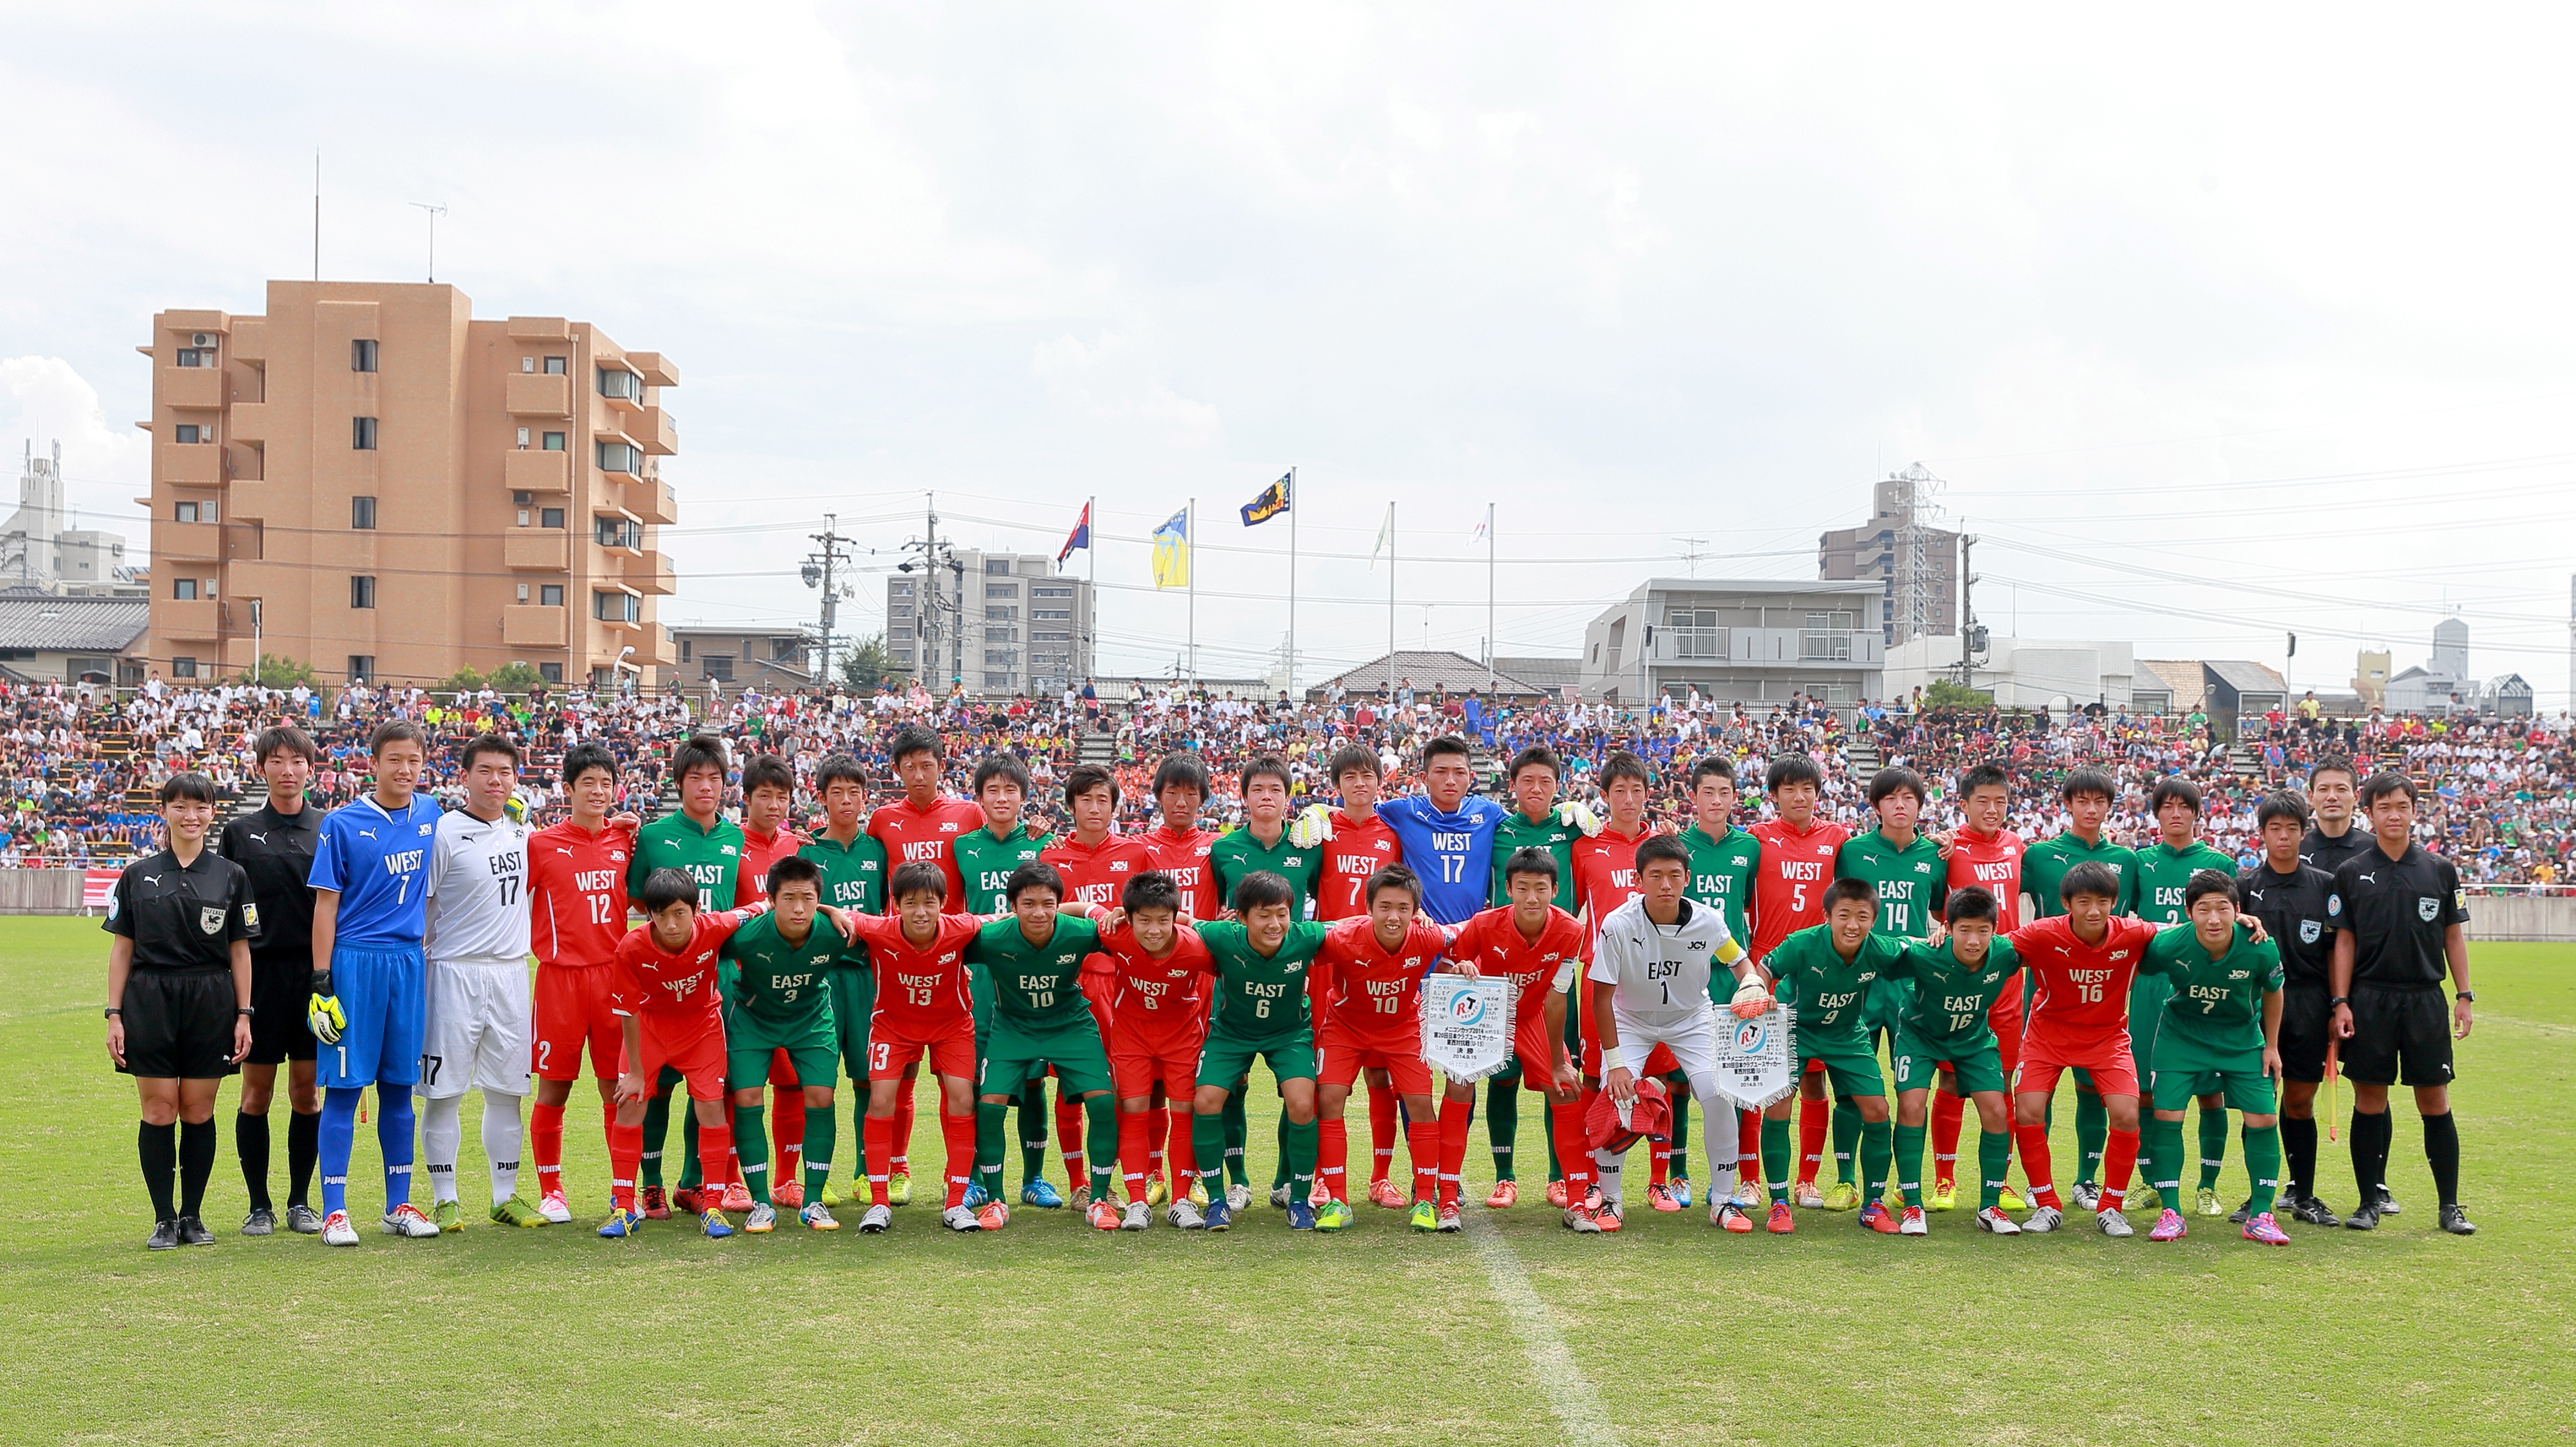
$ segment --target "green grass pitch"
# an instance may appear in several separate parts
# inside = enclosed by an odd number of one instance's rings
[[[1018,1443],[1198,1441],[2053,1444],[2567,1441],[2576,1426],[2576,1234],[2558,1213],[2576,1158],[2567,1112],[2576,1055],[2576,946],[2477,946],[2482,1024],[2461,1050],[2465,1196],[2482,1234],[2465,1241],[2438,1235],[2411,1102],[2401,1099],[2391,1177],[2406,1212],[2374,1235],[2296,1228],[2290,1249],[2262,1250],[2212,1221],[2181,1243],[1980,1236],[1965,1211],[1935,1216],[1928,1240],[1876,1237],[1842,1214],[1803,1213],[1795,1236],[1726,1237],[1698,1210],[1663,1217],[1640,1209],[1620,1237],[1579,1239],[1560,1229],[1526,1169],[1527,1203],[1460,1237],[1419,1237],[1373,1207],[1341,1238],[1290,1234],[1265,1203],[1226,1236],[1094,1234],[1069,1212],[1022,1211],[1001,1236],[950,1236],[917,1204],[883,1237],[803,1232],[710,1243],[675,1221],[622,1245],[593,1238],[607,1173],[585,1094],[569,1113],[567,1177],[581,1224],[527,1232],[486,1225],[425,1243],[378,1236],[374,1135],[360,1128],[351,1194],[366,1240],[345,1253],[287,1234],[246,1240],[226,1089],[208,1217],[216,1247],[146,1254],[149,1209],[134,1164],[135,1098],[102,1049],[105,941],[94,920],[10,919],[0,936],[0,1299],[15,1340],[0,1385],[0,1440],[31,1443],[482,1442]],[[2345,1208],[2355,1199],[2343,1147],[2323,1145],[2323,1194]],[[485,1190],[470,1101],[460,1176],[471,1213]],[[1266,1099],[1254,1102],[1256,1183],[1269,1171]],[[915,1162],[940,1151],[926,1091]],[[1524,1157],[1536,1161],[1538,1111],[1524,1108]],[[2071,1111],[2060,1111],[2058,1160],[2072,1160]],[[2244,1189],[2232,1142],[2227,1199]]]

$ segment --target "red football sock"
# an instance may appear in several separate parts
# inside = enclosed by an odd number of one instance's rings
[[[711,1186],[736,1178],[727,1174],[735,1156],[730,1123],[708,1124],[702,1121],[699,1127],[699,1157],[703,1180]],[[692,1099],[688,1104],[693,1111],[697,1103]]]
[[[1068,1098],[1059,1091],[1054,1110],[1054,1122],[1067,1170],[1069,1188],[1088,1185],[1085,1171],[1086,1151],[1084,1140],[1085,1121],[1084,1108],[1079,1100]]]
[[[1192,1135],[1193,1106],[1187,1101],[1173,1101],[1165,1111],[1150,1112],[1163,1118],[1167,1135],[1166,1151],[1172,1169],[1171,1188],[1175,1197],[1186,1196],[1189,1182],[1197,1176]]]
[[[1594,1182],[1595,1168],[1584,1125],[1592,1093],[1586,1093],[1582,1099],[1571,1102],[1552,1102],[1550,1106],[1551,1123],[1555,1134],[1560,1168],[1570,1202],[1580,1204],[1586,1189]]]
[[[1437,1202],[1439,1198],[1442,1121],[1436,1116],[1429,1119],[1413,1119],[1407,1125],[1406,1134],[1413,1173],[1413,1199]]]
[[[1963,1127],[1965,1101],[1946,1089],[1936,1090],[1931,1113],[1932,1143],[1935,1164],[1934,1179],[1940,1183],[1955,1183],[1959,1144]]]
[[[1167,1158],[1166,1140],[1171,1128],[1171,1115],[1167,1106],[1150,1104],[1144,1115],[1148,1133],[1148,1174],[1161,1174],[1165,1171]]]
[[[1671,1153],[1668,1142],[1655,1142],[1650,1149],[1650,1187],[1666,1185],[1668,1179]]]
[[[806,1111],[802,1088],[792,1083],[774,1089],[774,1106],[770,1121],[774,1166],[771,1177],[775,1183],[801,1182],[801,1159]]]
[[[952,1115],[943,1111],[940,1119],[946,1150],[945,1170],[947,1178],[945,1205],[951,1207],[962,1205],[973,1172],[977,1119],[974,1114]]]
[[[872,1114],[864,1117],[862,1128],[871,1193],[871,1204],[875,1206],[890,1206],[889,1175],[891,1166],[894,1119],[890,1116],[880,1117]]]
[[[537,1176],[540,1196],[561,1191],[561,1158],[564,1130],[564,1106],[540,1104],[532,1106],[529,1125],[529,1145]]]
[[[2108,1209],[2120,1209],[2125,1203],[2125,1195],[2135,1164],[2140,1140],[2138,1130],[2111,1129],[2107,1133],[2103,1159],[2102,1186],[2102,1207]]]
[[[1759,1112],[1739,1111],[1738,1122],[1737,1172],[1739,1181],[1761,1181],[1761,1170],[1759,1158],[1761,1116]]]
[[[1817,1180],[1830,1130],[1831,1100],[1801,1100],[1798,1112],[1800,1162],[1797,1175],[1797,1184],[1812,1186]]]
[[[1122,1111],[1118,1117],[1120,1162],[1127,1198],[1131,1204],[1145,1200],[1146,1190],[1149,1126],[1157,1113],[1143,1111],[1130,1113]]]
[[[1440,1198],[1442,1206],[1456,1206],[1460,1200],[1462,1176],[1474,1101],[1443,1098],[1439,1112],[1439,1176]]]
[[[908,1079],[901,1081],[892,1120],[887,1159],[891,1169],[908,1174],[908,1146],[913,1134],[916,1114],[915,1081]],[[869,1158],[872,1163],[880,1159],[872,1144]]]
[[[1368,1087],[1368,1104],[1373,1153],[1371,1185],[1389,1179],[1399,1116],[1399,1100],[1392,1088]]]
[[[1331,1199],[1347,1203],[1347,1171],[1348,1139],[1347,1124],[1344,1118],[1337,1116],[1319,1119],[1318,1125],[1318,1153],[1317,1178]]]
[[[630,1211],[635,1208],[635,1182],[639,1172],[643,1139],[641,1121],[631,1125],[611,1124],[608,1134],[612,1173],[612,1200],[616,1207]]]
[[[2021,1157],[2024,1175],[2031,1189],[2030,1199],[2033,1205],[2063,1209],[2053,1185],[2053,1174],[2046,1125],[2017,1125],[2014,1133]],[[2135,1132],[2132,1133],[2130,1162],[2134,1161]]]

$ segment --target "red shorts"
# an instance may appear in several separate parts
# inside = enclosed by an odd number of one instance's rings
[[[1112,1039],[1112,1019],[1111,1004],[1116,987],[1115,974],[1110,970],[1094,971],[1087,964],[1078,978],[1078,984],[1104,1041]],[[1088,958],[1106,960],[1107,956],[1095,955]]]
[[[1514,1037],[1514,1055],[1519,1064],[1523,1084],[1528,1090],[1553,1093],[1555,1086],[1555,1048],[1541,1016],[1521,1023]]]
[[[2063,1070],[2080,1067],[2089,1072],[2098,1095],[2138,1096],[2138,1082],[2129,1041],[2124,1036],[2108,1043],[2075,1049],[2037,1038],[2025,1039],[2013,1078],[2014,1093],[2052,1093]]]
[[[1316,1038],[1317,1084],[1350,1086],[1366,1068],[1386,1068],[1397,1094],[1424,1095],[1431,1091],[1431,1070],[1417,1051],[1390,1050],[1384,1042],[1362,1038],[1330,1021]]]
[[[879,1010],[872,1019],[867,1058],[869,1081],[900,1080],[926,1053],[934,1074],[972,1080],[976,1073],[976,1052],[972,1017],[964,1017],[943,1032],[922,1039],[907,1035]]]
[[[536,974],[533,992],[533,1071],[541,1080],[570,1081],[579,1078],[583,1044],[588,1041],[594,1077],[614,1078],[622,1056],[622,1024],[611,1004],[614,992],[610,967],[566,967],[541,965]]]
[[[1579,1018],[1582,1049],[1582,1074],[1598,1080],[1602,1076],[1601,1052],[1594,1015],[1588,1009]],[[1657,1077],[1680,1070],[1677,1059],[1665,1045],[1658,1043],[1651,1051],[1646,1063],[1646,1074]]]
[[[1114,1048],[1109,1055],[1115,1093],[1120,1099],[1148,1098],[1157,1082],[1163,1086],[1168,1099],[1185,1099],[1194,1092],[1199,1043],[1145,1042],[1133,1047]]]
[[[668,1038],[650,1016],[640,1018],[641,1069],[636,1072],[651,1086],[666,1067],[682,1075],[689,1098],[694,1101],[714,1101],[725,1097],[726,1071],[725,1037],[719,1025],[684,1025]]]

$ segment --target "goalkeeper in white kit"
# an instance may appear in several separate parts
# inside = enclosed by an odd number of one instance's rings
[[[1637,896],[1610,912],[1602,922],[1586,1008],[1600,1027],[1599,1071],[1603,1087],[1623,1109],[1635,1098],[1637,1077],[1656,1045],[1667,1046],[1703,1107],[1714,1113],[1727,1110],[1717,1093],[1714,1032],[1717,1019],[1709,982],[1716,965],[1729,966],[1738,984],[1731,1008],[1740,1016],[1758,1015],[1771,1005],[1768,990],[1741,945],[1730,935],[1722,912],[1686,898],[1691,875],[1689,850],[1678,837],[1658,834],[1638,843],[1635,859]],[[1596,1151],[1600,1182],[1595,1210],[1620,1215],[1620,1156]],[[1713,1225],[1738,1208],[1722,1198],[1711,1211]]]

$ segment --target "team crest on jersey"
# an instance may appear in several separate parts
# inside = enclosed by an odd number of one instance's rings
[[[246,903],[243,907],[243,913],[246,930],[254,934],[258,933],[260,927],[257,908],[255,903]]]
[[[221,906],[201,906],[199,914],[199,923],[202,932],[210,936],[220,934],[227,910]]]
[[[2314,920],[2302,920],[2300,923],[2299,936],[2302,943],[2312,944],[2318,941],[2322,932],[2321,922]]]
[[[2437,918],[2440,910],[2440,900],[2435,897],[2423,897],[2418,900],[2418,913],[2421,920],[2430,922]]]

